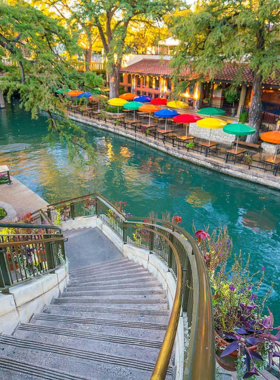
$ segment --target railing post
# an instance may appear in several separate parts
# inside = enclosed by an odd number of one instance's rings
[[[55,263],[53,255],[53,250],[50,242],[46,242],[42,244],[44,244],[45,252],[47,260],[48,270],[51,270],[55,268]]]
[[[75,205],[76,204],[72,203],[70,205],[70,214],[73,220],[75,219]]]
[[[154,233],[152,232],[150,232],[149,248],[149,253],[152,254],[154,250]],[[152,227],[151,225],[151,229],[154,229],[153,225]]]
[[[98,203],[98,199],[96,199],[95,206],[95,208],[96,216],[99,217],[99,210]]]
[[[173,262],[173,254],[171,246],[169,244],[168,251],[168,267],[169,269],[172,268]],[[169,239],[173,245],[173,234],[170,233],[169,235]]]
[[[9,271],[7,267],[8,264],[5,259],[5,250],[0,248],[0,288],[4,288],[8,286],[12,285],[12,280]]]
[[[47,212],[46,212],[49,219],[52,220],[51,216],[51,212],[50,208],[47,208]]]
[[[122,227],[123,229],[123,240],[124,244],[127,244],[127,225],[126,227],[123,223]]]

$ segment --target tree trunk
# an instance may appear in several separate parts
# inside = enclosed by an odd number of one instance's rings
[[[86,71],[90,71],[91,67],[92,57],[92,44],[89,45],[91,46],[87,49],[84,49],[85,65],[85,67]]]
[[[116,65],[114,64],[109,72],[109,85],[110,91],[109,95],[110,99],[113,98],[117,98],[119,95],[119,85],[120,65]]]
[[[253,94],[252,101],[249,113],[249,125],[255,128],[256,128],[256,133],[247,137],[246,141],[249,142],[257,143],[259,139],[259,132],[261,124],[262,108],[262,103],[261,99],[262,95],[262,76],[256,72],[258,71],[256,70],[255,69],[253,80],[253,90],[252,88]]]

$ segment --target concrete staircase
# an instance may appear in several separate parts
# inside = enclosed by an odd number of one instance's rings
[[[42,313],[35,314],[29,323],[19,325],[12,336],[0,335],[0,380],[31,380],[38,379],[61,380],[146,380],[150,379],[166,331],[169,315],[165,293],[155,278],[146,269],[124,258],[74,270],[70,274],[70,284],[64,293],[50,305],[45,307]],[[174,378],[175,370],[172,365],[172,358],[166,379],[170,380]]]

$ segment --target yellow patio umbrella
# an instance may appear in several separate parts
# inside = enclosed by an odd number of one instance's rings
[[[185,109],[189,107],[189,105],[184,102],[180,101],[171,101],[167,103],[167,106],[173,108],[178,108]]]
[[[210,130],[209,137],[209,143],[211,142],[211,138],[212,130],[215,129],[222,129],[227,123],[226,121],[214,118],[205,118],[197,121],[197,125],[200,127],[205,128]]]
[[[125,103],[126,105],[127,101],[123,99],[117,98],[113,98],[109,100],[108,103],[109,105],[116,106],[118,109],[118,115],[119,113],[119,107],[122,107]]]

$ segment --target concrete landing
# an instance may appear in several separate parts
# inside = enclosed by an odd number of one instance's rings
[[[23,184],[17,180],[13,177],[11,177],[12,183],[11,185],[5,184],[0,185],[0,201],[9,205],[15,211],[16,215],[21,216],[29,212],[33,212],[47,205],[48,203]],[[4,222],[12,221],[15,216],[14,213],[12,213],[1,222],[6,221]]]
[[[69,260],[69,266],[71,271],[79,268],[100,263],[111,260],[123,258],[122,254],[108,238],[97,228],[94,229],[87,229],[64,231],[64,236],[68,238],[68,243],[67,241],[65,245],[66,249],[66,254]],[[81,251],[81,246],[83,248]]]

